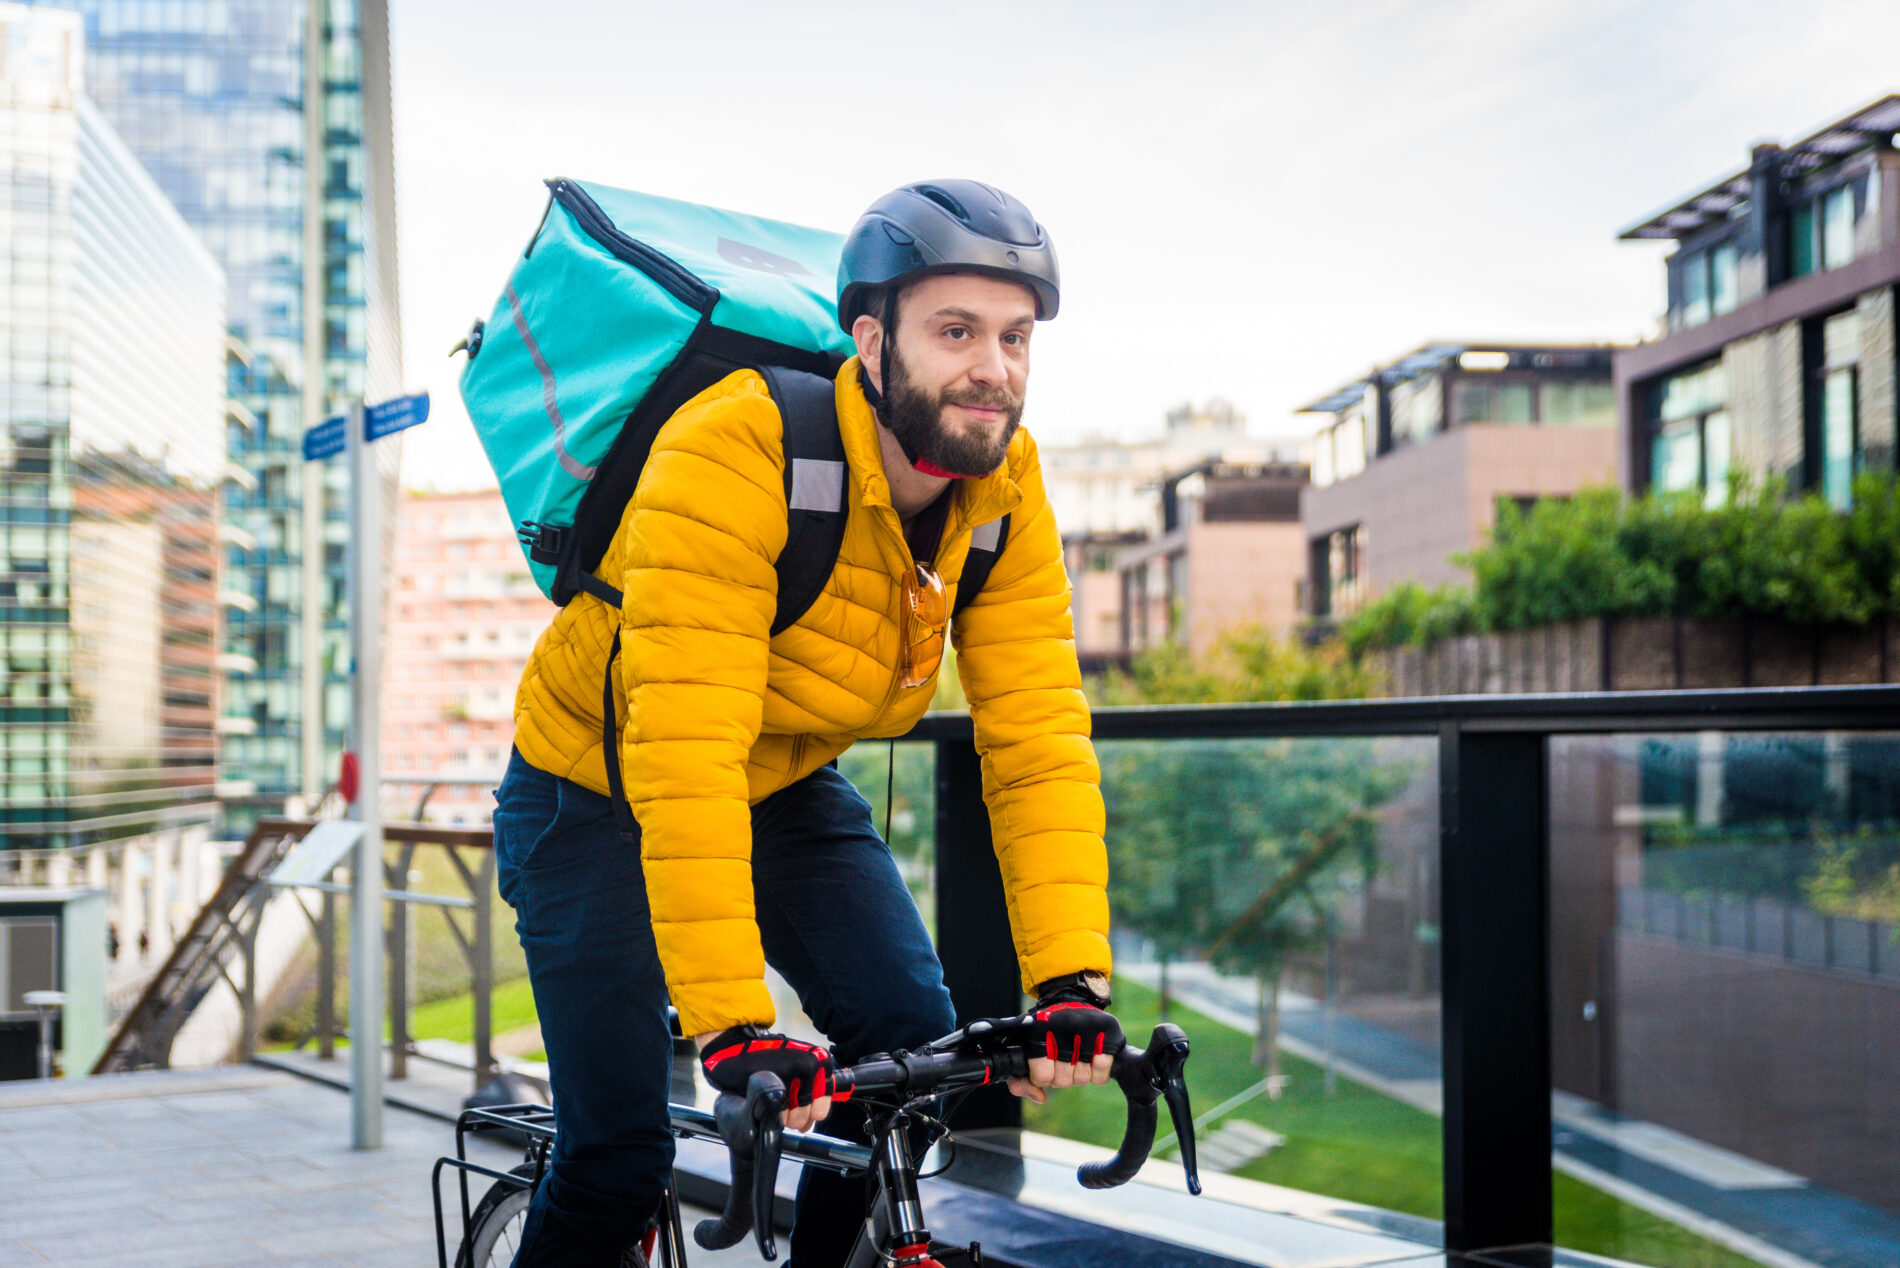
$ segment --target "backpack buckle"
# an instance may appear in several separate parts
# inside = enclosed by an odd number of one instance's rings
[[[528,549],[531,561],[553,566],[561,564],[567,544],[571,526],[523,521],[517,533],[518,539]]]

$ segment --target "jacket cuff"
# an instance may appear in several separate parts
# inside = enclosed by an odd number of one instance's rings
[[[769,1029],[775,1024],[775,1009],[764,981],[696,983],[672,988],[673,1002],[679,1013],[682,1034],[688,1038],[701,1034],[723,1031],[736,1026],[756,1025]]]

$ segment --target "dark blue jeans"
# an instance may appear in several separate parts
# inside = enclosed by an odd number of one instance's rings
[[[637,848],[621,839],[608,798],[531,766],[516,752],[495,798],[494,835],[501,895],[516,911],[549,1064],[558,1134],[550,1172],[531,1205],[516,1268],[616,1268],[658,1202],[673,1159],[667,1107],[672,1042],[665,1012],[667,1001]],[[766,960],[785,977],[842,1064],[875,1052],[915,1046],[954,1029],[954,1014],[935,951],[888,848],[873,826],[870,806],[835,768],[824,767],[752,807],[752,862],[757,916]],[[807,1169],[801,1178],[788,1268],[840,1268],[863,1218],[863,1181]],[[824,1128],[846,1136],[863,1120],[836,1110]]]

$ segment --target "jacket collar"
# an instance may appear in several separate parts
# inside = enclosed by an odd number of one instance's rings
[[[835,398],[841,438],[851,473],[863,505],[891,507],[890,487],[884,471],[876,416],[862,390],[860,360],[855,356],[846,362],[837,376]],[[1022,502],[1023,493],[1011,474],[1019,468],[1024,446],[1020,432],[1003,465],[989,475],[958,481],[951,517],[945,527],[945,540],[1007,514]]]

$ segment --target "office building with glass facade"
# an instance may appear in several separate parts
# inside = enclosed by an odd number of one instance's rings
[[[287,796],[320,791],[331,780],[350,719],[344,555],[346,485],[340,460],[305,468],[298,446],[304,429],[355,399],[384,400],[401,392],[387,11],[382,0],[165,0],[71,0],[86,24],[89,93],[223,266],[228,280],[228,394],[235,401],[224,440],[234,477],[227,487],[223,633],[224,695],[219,722],[225,790],[235,818],[281,807]],[[391,488],[397,450],[386,443]]]
[[[10,849],[79,847],[210,820],[215,814],[219,615],[219,488],[225,472],[224,277],[212,256],[84,93],[82,23],[68,12],[0,5],[0,349],[0,654],[0,837]]]
[[[1623,232],[1624,240],[1672,240],[1677,250],[1667,258],[1668,298],[1662,337],[1618,354],[1616,364],[1623,476],[1629,488],[1699,491],[1711,506],[1728,498],[1731,475],[1781,479],[1793,490],[1818,492],[1838,508],[1848,506],[1856,472],[1894,468],[1896,427],[1896,286],[1900,286],[1900,96],[1889,96],[1790,146],[1755,146],[1749,167]]]

